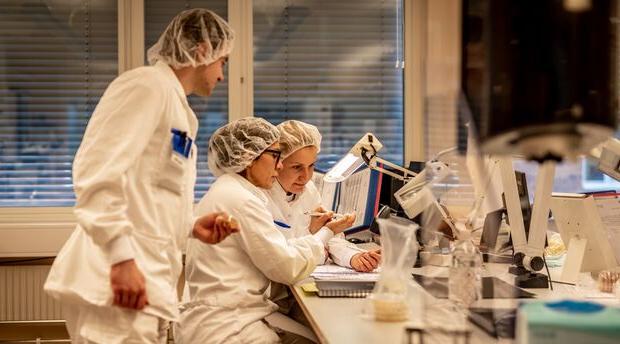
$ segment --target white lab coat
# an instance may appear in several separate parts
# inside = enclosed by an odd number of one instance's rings
[[[154,66],[137,68],[122,74],[109,85],[91,117],[73,165],[73,181],[77,200],[75,208],[77,227],[59,253],[52,267],[44,288],[50,294],[63,302],[79,305],[110,306],[114,300],[110,284],[110,266],[124,257],[134,258],[146,281],[146,291],[149,303],[143,312],[168,320],[178,320],[176,286],[181,270],[181,251],[191,230],[193,195],[196,176],[196,146],[192,146],[189,159],[172,151],[172,128],[182,131],[195,140],[198,122],[188,103],[182,86],[169,66],[160,61]]]
[[[313,182],[309,181],[305,186],[304,191],[297,195],[295,199],[289,202],[286,192],[278,182],[274,183],[271,189],[264,191],[269,200],[269,209],[273,215],[275,220],[285,223],[292,228],[278,227],[283,234],[289,239],[301,237],[309,235],[310,216],[303,214],[306,212],[311,212],[321,206],[321,196]],[[355,254],[366,251],[344,239],[344,234],[340,233],[330,240],[327,247],[330,256],[335,264],[351,268],[350,260]]]
[[[267,199],[263,192],[240,175],[234,174],[224,174],[216,180],[198,206],[197,213],[204,214],[222,210],[235,217],[239,223],[240,233],[229,236],[217,245],[204,245],[192,238],[188,243],[186,258],[186,277],[190,293],[190,303],[184,305],[179,328],[181,343],[231,343],[278,342],[278,336],[261,321],[279,308],[268,297],[270,280],[285,284],[293,284],[307,277],[324,258],[324,244],[315,236],[307,236],[288,241],[275,226],[272,215],[266,207]]]

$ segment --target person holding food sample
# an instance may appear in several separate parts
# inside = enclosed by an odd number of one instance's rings
[[[168,322],[178,320],[176,285],[182,269],[181,255],[188,237],[193,236],[204,244],[216,244],[239,230],[233,218],[224,212],[212,212],[195,219],[192,213],[196,175],[196,137],[198,121],[187,100],[189,94],[209,96],[217,84],[223,80],[223,69],[234,42],[234,33],[223,19],[207,9],[192,9],[180,13],[174,17],[155,45],[148,50],[149,66],[137,68],[123,73],[108,86],[90,119],[73,163],[73,180],[76,197],[75,214],[78,225],[54,261],[44,287],[45,291],[61,302],[68,332],[73,343],[166,343]]]

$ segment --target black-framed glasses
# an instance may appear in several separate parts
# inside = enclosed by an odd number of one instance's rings
[[[282,152],[279,150],[270,149],[266,149],[262,152],[264,153],[268,153],[272,155],[275,159],[276,160],[275,162],[276,166],[278,165]]]

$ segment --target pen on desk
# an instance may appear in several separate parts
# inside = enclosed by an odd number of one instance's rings
[[[290,229],[291,227],[291,226],[285,223],[280,221],[274,220],[274,223],[278,226],[283,228]]]

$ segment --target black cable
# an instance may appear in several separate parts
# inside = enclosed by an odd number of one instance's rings
[[[550,274],[546,260],[546,256],[543,250],[543,259],[544,263],[547,273],[549,284],[551,291],[553,291],[553,283]]]
[[[371,142],[370,144],[371,149],[372,147],[372,153],[371,157],[368,157],[367,154],[369,152],[366,148],[362,147],[361,150],[361,157],[367,166],[370,166],[370,162],[372,158],[376,157],[377,153],[377,150]]]
[[[567,285],[576,286],[576,285],[577,284],[573,283],[558,281],[553,281],[553,283],[555,283]]]
[[[361,157],[365,164],[368,166],[370,165],[370,158],[366,155],[368,152],[369,151],[364,148],[361,148]]]

